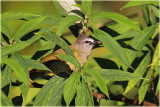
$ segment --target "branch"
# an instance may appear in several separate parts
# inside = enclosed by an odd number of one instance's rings
[[[93,97],[97,98],[98,99],[102,99],[110,100],[121,101],[129,104],[138,105],[138,101],[136,100],[134,100],[128,99],[120,95],[120,96],[111,95],[110,98],[111,99],[108,99],[105,95],[100,93],[92,92]],[[140,105],[147,106],[158,106],[156,104],[145,101]]]

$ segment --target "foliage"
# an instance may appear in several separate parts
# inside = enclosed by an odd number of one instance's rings
[[[61,6],[58,2],[53,2],[57,10],[64,14],[38,13],[29,13],[22,11],[11,11],[1,14],[1,31],[3,40],[1,43],[2,47],[1,54],[2,60],[1,64],[2,70],[2,90],[1,92],[2,106],[11,106],[16,105],[13,99],[8,96],[14,84],[18,84],[22,94],[22,105],[25,105],[26,98],[28,94],[30,84],[29,73],[30,69],[37,69],[47,71],[51,70],[38,61],[43,55],[36,59],[31,58],[27,58],[18,52],[38,41],[42,41],[42,46],[39,50],[49,52],[57,45],[63,49],[68,55],[57,55],[58,58],[73,64],[79,70],[70,74],[61,73],[51,77],[40,90],[40,92],[36,95],[32,105],[37,106],[63,106],[67,105],[86,106],[93,106],[97,103],[98,105],[99,96],[94,96],[97,100],[93,98],[92,93],[95,89],[97,93],[104,94],[105,98],[109,100],[114,100],[110,86],[114,82],[119,82],[126,81],[125,90],[120,94],[127,98],[127,93],[131,92],[135,87],[139,91],[135,94],[139,95],[134,100],[138,99],[138,104],[142,104],[147,98],[148,92],[152,93],[152,103],[158,104],[156,96],[159,89],[159,80],[157,80],[158,75],[158,57],[159,43],[158,38],[159,30],[159,24],[158,20],[159,16],[156,12],[159,12],[157,2],[153,1],[139,2],[141,1],[131,1],[121,8],[122,9],[128,8],[133,6],[142,5],[142,11],[146,27],[142,28],[140,21],[138,26],[138,24],[125,16],[117,13],[109,12],[100,12],[91,15],[92,1],[88,1],[82,0],[81,5],[74,5],[81,9],[84,17],[78,15],[67,15]],[[116,60],[116,61],[110,59],[106,56],[102,57],[105,61],[109,60],[119,67],[109,68],[110,64],[102,64],[95,60],[94,66],[98,66],[98,69],[88,66],[81,67],[79,63],[66,41],[61,38],[64,32],[71,26],[75,26],[80,23],[81,31],[86,32],[86,29],[82,29],[85,27],[92,32],[91,36],[101,41],[105,49],[109,50]],[[9,21],[14,21],[23,19],[24,23],[18,31],[12,36],[7,23]],[[111,24],[104,25],[101,29],[95,28],[94,22],[102,18],[106,18],[115,21]],[[119,34],[117,37],[104,29],[103,28],[108,28]],[[32,36],[26,39],[25,37],[33,30]],[[47,27],[43,26],[37,30],[37,25],[47,25]],[[151,14],[154,18],[150,18]],[[5,89],[8,85],[9,89]],[[70,75],[69,77],[65,75]]]

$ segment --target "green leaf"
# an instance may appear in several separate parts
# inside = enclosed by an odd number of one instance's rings
[[[64,98],[65,101],[67,105],[69,105],[73,98],[76,93],[76,91],[78,87],[78,85],[80,81],[80,72],[73,72],[66,82],[64,88],[63,92]]]
[[[120,34],[122,34],[128,31],[129,29],[130,31],[130,28],[124,25],[120,24],[116,22],[110,24],[108,24],[105,26],[119,33]]]
[[[39,36],[35,35],[34,36],[26,41],[21,41],[15,44],[10,46],[6,46],[2,47],[2,48],[1,52],[2,50],[2,54],[0,55],[4,56],[8,54],[10,54],[14,52],[19,51],[23,49],[31,44],[40,38]]]
[[[5,94],[1,89],[1,106],[13,106],[13,105],[11,101]]]
[[[106,83],[105,79],[95,70],[85,69],[83,69],[84,71],[92,76],[96,82],[97,85],[102,92],[109,98],[109,95]]]
[[[137,68],[134,72],[133,74],[141,76],[143,76],[145,72],[146,71],[151,59],[150,53],[148,53],[143,59]],[[135,80],[130,80],[128,83],[124,93],[122,94],[125,94],[133,88],[139,81],[139,79]]]
[[[156,17],[160,18],[159,13],[160,15],[160,11],[156,6],[150,5],[149,8],[150,6],[153,12]]]
[[[28,68],[32,68],[42,70],[52,71],[43,64],[38,61],[30,59],[24,59],[24,60],[26,64],[27,69]]]
[[[152,69],[148,70],[147,75],[144,77],[148,79],[149,80],[143,80],[143,81],[138,91],[138,99],[139,97],[138,101],[139,99],[139,104],[141,104],[144,99],[145,96],[148,89],[149,85],[151,81],[150,79],[151,79],[152,72],[153,72]]]
[[[65,81],[65,79],[59,76],[56,75],[52,77],[42,88],[36,97],[34,102],[33,105],[36,106],[61,106],[62,96],[63,89]]]
[[[79,84],[78,88],[77,89],[77,93],[75,101],[75,105],[78,106],[93,106],[94,102],[93,103],[93,98],[91,94],[88,86],[83,79]]]
[[[10,40],[11,36],[8,26],[5,21],[2,20],[1,23],[1,27],[0,25],[1,29],[0,27],[2,33],[4,33]]]
[[[121,8],[121,10],[125,8],[131,7],[139,5],[148,4],[152,4],[156,6],[160,6],[159,5],[158,1],[153,1],[149,0],[139,1],[131,0],[133,1],[129,1],[126,5]]]
[[[143,32],[140,31],[136,34],[138,35],[134,37],[130,42],[130,46],[136,50],[137,50],[139,51],[134,51],[129,49],[125,49],[125,51],[129,61],[129,63],[132,63],[139,53],[140,49],[141,51],[142,49],[148,41],[151,36],[152,38],[152,36],[154,33],[157,27],[156,25],[152,25],[154,26],[147,27],[147,28],[143,30]],[[123,68],[126,69],[128,68]]]
[[[2,20],[5,21],[16,20],[20,20],[24,19],[27,20],[31,20],[43,17],[47,17],[40,23],[49,24],[53,24],[51,25],[55,26],[59,24],[59,22],[64,18],[60,15],[49,13],[30,13],[22,11],[8,11],[10,12],[3,13],[2,16]]]
[[[2,88],[11,82],[11,73],[12,69],[7,65],[6,66],[4,69],[3,71],[2,69],[1,76],[1,86]]]
[[[75,66],[76,68],[80,69],[81,66],[79,62],[77,61],[79,60],[75,60],[75,58],[73,56],[69,55],[56,55],[57,57],[67,62],[69,62]]]
[[[64,17],[58,14],[48,13],[36,13],[37,15],[41,15],[41,17],[45,17],[44,21],[43,19],[41,23],[46,24],[52,24],[52,26],[57,26]]]
[[[13,38],[13,40],[17,41],[24,36],[25,36],[25,34],[29,33],[31,29],[32,29],[36,26],[42,21],[43,21],[45,17],[41,17],[41,18],[34,19],[27,22],[17,31]]]
[[[128,38],[133,38],[140,35],[142,32],[142,31],[132,29],[127,31],[126,32],[121,34],[121,35],[114,37],[115,40],[123,39]]]
[[[56,34],[59,36],[61,36],[64,32],[67,28],[68,30],[68,27],[72,25],[78,21],[82,20],[83,19],[75,15],[69,15],[71,16],[66,16],[64,19],[63,18],[59,24],[59,26],[57,28]]]
[[[1,53],[2,56],[15,52],[20,50],[25,48],[24,47],[26,44],[26,42],[22,41],[20,42],[15,44],[11,46],[4,46],[1,51],[2,51],[2,55]]]
[[[113,38],[108,34],[106,32],[96,29],[93,34],[94,35],[96,35],[93,37],[96,37],[101,41],[103,45],[107,48],[118,58],[119,58],[120,61],[129,67],[130,65],[129,61],[128,60],[127,56],[122,47],[118,44],[116,40],[113,39],[115,38]]]
[[[28,20],[38,18],[42,17],[41,16],[37,14],[27,12],[21,11],[8,11],[10,12],[6,12],[1,15],[2,16],[2,20],[5,21],[13,20],[24,19]]]
[[[82,6],[81,7],[82,11],[86,16],[86,14],[90,14],[91,13],[92,5],[92,0],[82,0]]]
[[[142,5],[142,7],[143,17],[147,24],[147,25],[151,25],[150,16],[149,12],[149,8],[148,5]]]
[[[20,63],[19,64],[23,69],[23,70],[26,74],[27,78],[29,78],[29,72],[26,66],[26,63],[24,59],[21,55],[17,53],[13,53],[13,58],[16,62]],[[26,98],[28,93],[29,85],[27,85],[23,83],[20,85],[21,92],[22,90],[23,102],[24,102]]]
[[[120,70],[112,69],[109,70],[105,69],[100,69],[102,70],[98,70],[98,72],[101,76],[107,80],[118,81],[122,81],[133,80],[137,79],[135,80],[142,79],[142,77],[136,74],[131,73]]]
[[[155,66],[155,69],[156,69],[156,63],[157,65],[159,64],[159,56],[158,56],[159,55],[159,50],[160,50],[160,41],[157,44],[154,51],[154,53],[152,58],[152,64],[150,65]],[[157,56],[158,56],[158,57]],[[158,64],[157,64],[158,63]]]
[[[48,41],[41,39],[39,40],[42,46],[41,47],[39,50],[40,51],[44,50],[48,50],[52,49],[53,50],[56,45],[53,41]]]
[[[156,89],[155,95],[157,95],[160,90],[160,83],[158,79],[158,83]]]
[[[157,27],[157,25],[152,25],[154,26],[147,27],[147,28],[143,30],[144,34],[140,36],[137,36],[133,39],[132,39],[130,44],[133,48],[137,50],[141,50],[145,45],[148,41],[151,36],[152,38],[152,36],[154,33]]]
[[[102,18],[108,18],[118,22],[120,24],[128,27],[136,30],[140,30],[140,28],[135,24],[136,23],[126,17],[120,14],[111,12],[101,12],[99,13],[94,14],[90,17],[93,19]]]
[[[12,59],[11,58],[9,59],[4,59],[3,57],[2,62],[6,64],[11,68],[13,69],[16,75],[20,81],[22,81],[27,87],[29,84],[29,80],[28,76],[24,70],[23,70],[22,66],[18,65],[20,64],[18,63]]]
[[[18,53],[13,53],[12,56],[13,54],[13,59],[17,62],[18,62],[21,67],[22,65],[22,67],[24,70],[28,78],[29,78],[29,72],[26,66],[27,63],[26,62],[24,58]]]

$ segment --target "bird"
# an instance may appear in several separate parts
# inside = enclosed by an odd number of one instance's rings
[[[66,72],[70,74],[73,72],[78,70],[74,65],[68,62],[66,62],[57,57],[56,55],[65,55],[66,53],[63,49],[59,49],[46,56],[41,59],[40,62],[42,63],[52,71],[53,72],[50,72],[42,70],[32,69],[30,72],[30,78],[32,79],[36,77],[34,75],[40,72],[42,73],[43,72],[48,72],[48,74],[46,74],[51,76],[56,74],[60,72]],[[96,45],[100,45],[102,43],[99,41],[95,40],[84,33],[80,33],[78,36],[78,37],[75,42],[71,45],[70,44],[70,48],[73,52],[76,58],[79,62],[81,66],[82,67],[83,67],[87,60],[91,52],[92,48]]]

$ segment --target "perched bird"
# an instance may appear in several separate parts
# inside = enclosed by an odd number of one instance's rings
[[[78,37],[74,44],[70,46],[70,47],[73,52],[75,56],[79,62],[81,66],[81,67],[86,63],[88,56],[89,56],[92,49],[95,45],[101,44],[101,42],[99,41],[97,41],[87,36],[86,34],[82,33],[78,35]],[[72,64],[68,62],[66,62],[58,58],[56,55],[62,55],[66,54],[64,50],[63,49],[59,49],[54,52],[46,56],[39,61],[44,64],[46,66],[54,73],[51,74],[55,74],[60,72],[64,72],[71,73],[73,71],[77,71],[77,68]],[[31,79],[35,77],[33,76],[35,73],[36,72],[46,72],[46,71],[34,69],[30,71]]]

